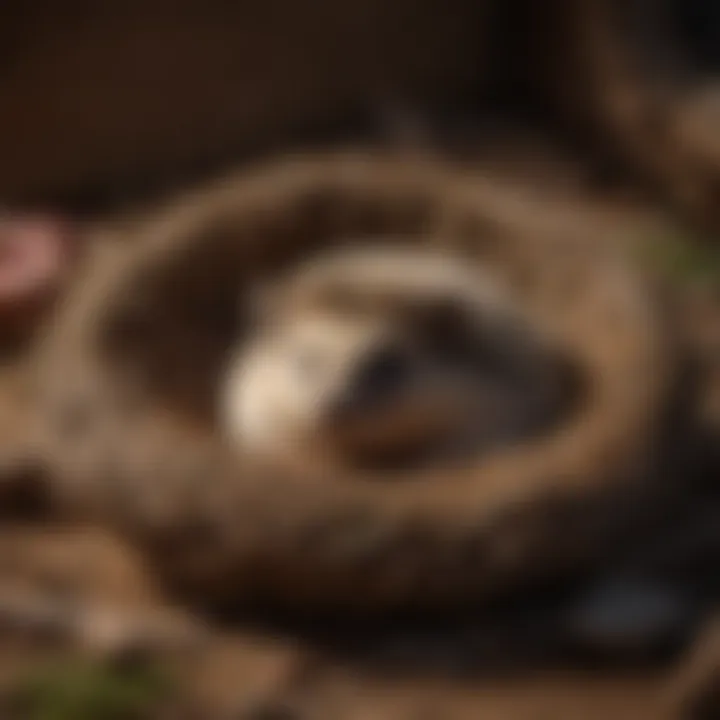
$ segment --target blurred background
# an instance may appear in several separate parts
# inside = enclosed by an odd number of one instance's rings
[[[272,0],[261,4],[157,0],[96,3],[6,0],[0,10],[0,158],[0,197],[4,203],[61,201],[85,208],[104,206],[132,197],[142,197],[266,152],[350,140],[400,142],[460,148],[464,157],[522,149],[529,165],[535,160],[526,144],[559,158],[581,158],[604,181],[641,178],[667,199],[700,216],[713,216],[717,208],[717,165],[720,159],[717,134],[718,10],[713,0],[549,0],[541,5],[527,0],[399,0],[391,4],[375,0],[308,0],[301,4]]]
[[[254,159],[349,145],[439,156],[512,184],[611,237],[651,236],[669,249],[657,253],[669,278],[682,283],[687,325],[707,367],[700,395],[705,449],[720,438],[720,270],[717,241],[720,230],[720,1],[712,0],[265,0],[261,4],[240,0],[4,0],[0,6],[0,205],[10,213],[40,211],[71,219],[110,218],[152,203]],[[619,670],[574,658],[570,674],[550,669],[544,657],[523,657],[520,664],[534,672],[508,675],[506,661],[538,628],[525,606],[503,608],[504,631],[496,633],[496,622],[396,619],[372,632],[386,641],[372,651],[329,619],[312,629],[318,645],[311,650],[296,644],[297,629],[239,635],[234,629],[203,663],[192,703],[179,701],[183,688],[163,671],[135,663],[108,670],[50,648],[28,651],[21,632],[0,656],[3,717],[58,720],[101,718],[245,718],[249,720],[355,719],[390,720],[563,720],[596,719],[659,720],[675,717],[661,688],[668,671],[663,652]],[[0,551],[34,567],[43,546],[4,537]],[[91,576],[94,565],[127,564],[111,553],[92,562],[72,543],[63,550]],[[720,565],[720,542],[715,535],[712,553],[703,556],[702,573]],[[717,478],[716,458],[703,460],[704,477]],[[329,643],[333,660],[315,657]],[[26,679],[17,705],[17,673]],[[40,656],[44,670],[26,674]],[[95,546],[92,534],[81,547]]]

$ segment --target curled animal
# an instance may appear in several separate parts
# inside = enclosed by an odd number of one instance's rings
[[[133,229],[137,241],[107,254],[70,297],[40,355],[39,377],[45,453],[52,471],[53,499],[64,512],[108,523],[140,545],[169,585],[195,599],[235,602],[267,599],[287,603],[387,609],[396,605],[432,607],[483,600],[530,580],[576,569],[593,561],[620,527],[636,522],[660,454],[675,366],[670,330],[649,286],[610,246],[555,221],[521,196],[438,161],[349,152],[271,162],[194,192]],[[234,346],[263,352],[252,322],[255,285],[293,272],[300,261],[360,237],[372,242],[391,237],[408,251],[441,252],[460,259],[480,293],[487,273],[509,288],[526,322],[547,339],[578,380],[573,399],[560,414],[519,441],[455,465],[373,466],[307,462],[275,463],[229,444],[218,425],[217,400]],[[365,391],[394,379],[407,359],[397,360],[424,335],[413,336],[419,311],[389,331],[378,319],[399,320],[394,310],[352,326],[336,348],[371,348]],[[344,397],[336,411],[349,418],[371,395]],[[304,337],[327,338],[327,327],[304,323],[294,329]],[[435,329],[453,331],[444,320]]]

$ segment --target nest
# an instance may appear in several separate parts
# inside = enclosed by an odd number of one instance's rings
[[[671,332],[649,286],[608,246],[485,180],[430,160],[348,152],[271,162],[189,194],[132,229],[136,240],[98,256],[63,306],[40,353],[40,412],[53,501],[64,513],[109,525],[140,545],[163,579],[188,598],[228,602],[270,600],[288,604],[352,608],[435,607],[482,601],[531,580],[575,569],[598,557],[652,494],[675,368]],[[404,483],[377,483],[360,474],[330,475],[298,469],[281,472],[230,452],[216,436],[210,405],[226,349],[243,323],[236,298],[254,279],[275,273],[310,252],[358,236],[390,235],[415,243],[436,243],[496,272],[519,290],[535,318],[553,333],[586,381],[581,400],[559,425],[520,446],[484,459],[473,467],[439,473],[421,472]]]

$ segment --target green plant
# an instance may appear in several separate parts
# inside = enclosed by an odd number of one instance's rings
[[[13,706],[19,709],[19,716],[28,720],[139,720],[148,718],[153,709],[169,688],[169,678],[158,668],[145,664],[116,666],[86,661],[74,661],[69,663],[53,665],[36,671],[22,681],[13,694]]]
[[[670,227],[663,233],[641,239],[637,246],[641,260],[671,280],[683,285],[720,285],[720,240],[710,239],[704,240],[693,236],[681,228]]]

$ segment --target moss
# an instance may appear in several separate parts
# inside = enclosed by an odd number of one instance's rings
[[[74,661],[41,668],[24,679],[13,693],[12,704],[20,717],[30,720],[142,720],[150,717],[152,712],[170,689],[170,678],[158,668],[147,664],[116,666],[86,661]]]
[[[705,285],[720,286],[720,239],[710,238],[698,238],[681,228],[669,227],[663,232],[650,237],[642,238],[636,245],[641,261],[670,280],[682,286],[693,285]]]

